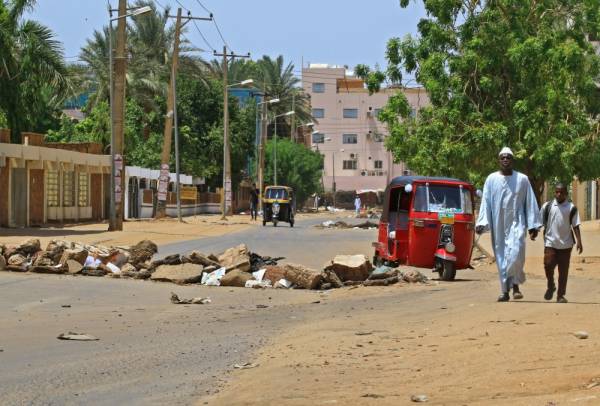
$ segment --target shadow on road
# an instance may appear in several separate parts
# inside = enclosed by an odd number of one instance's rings
[[[533,304],[531,303],[544,304],[554,304],[567,305],[571,304],[586,305],[600,305],[600,303],[596,302],[580,302],[570,301],[567,303],[557,303],[556,301],[552,300],[548,301],[544,300],[513,300],[514,303],[526,303]]]

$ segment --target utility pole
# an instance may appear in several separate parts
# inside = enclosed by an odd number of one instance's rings
[[[115,141],[113,146],[114,150],[114,159],[115,171],[113,179],[114,185],[114,190],[113,190],[115,206],[114,210],[115,214],[109,226],[109,231],[123,231],[123,198],[125,173],[125,161],[123,155],[124,133],[125,84],[126,78],[126,59],[125,55],[126,37],[126,23],[125,18],[119,18],[117,26],[116,51],[114,66],[114,72],[115,76],[113,94],[114,98],[112,106],[113,110],[113,119],[112,124],[114,133]],[[123,16],[127,14],[127,0],[119,0],[118,15]]]
[[[161,163],[158,188],[158,203],[155,218],[162,218],[166,216],[166,210],[168,190],[168,186],[170,178],[170,158],[173,128],[175,122],[175,127],[176,143],[178,143],[176,101],[176,79],[179,61],[180,39],[181,31],[185,24],[192,20],[212,20],[212,15],[207,18],[186,16],[186,21],[182,23],[182,9],[178,8],[177,16],[168,16],[171,18],[176,18],[175,30],[174,47],[172,57],[172,66],[167,98],[167,113],[165,117],[164,138],[161,159]],[[180,186],[179,181],[179,146],[176,144],[175,148],[176,152],[176,172],[177,180],[176,188],[178,217],[181,222]]]
[[[264,177],[265,155],[265,146],[267,138],[267,104],[265,98],[262,105],[261,123],[261,127],[259,147],[259,165],[258,169],[259,187],[259,208],[261,212],[263,210],[262,197],[264,190]]]
[[[228,98],[228,57],[231,57],[232,61],[237,57],[242,58],[249,58],[251,54],[241,55],[237,55],[232,52],[228,54],[226,45],[224,45],[222,55],[214,51],[214,56],[222,56],[223,58],[222,64],[224,91],[224,120],[223,125],[224,129],[223,162],[223,189],[221,195],[221,204],[222,220],[226,220],[228,215],[232,215],[232,191],[231,168],[230,150],[229,129]]]

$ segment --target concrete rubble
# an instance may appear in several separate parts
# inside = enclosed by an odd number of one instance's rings
[[[368,258],[363,255],[338,255],[321,269],[311,269],[300,264],[278,263],[285,258],[274,258],[251,252],[245,244],[230,248],[218,255],[196,251],[184,255],[176,254],[154,259],[159,249],[153,241],[145,240],[130,247],[109,247],[98,245],[90,245],[60,240],[52,240],[43,251],[39,240],[31,239],[19,245],[13,246],[0,245],[0,271],[64,274],[78,276],[110,277],[147,280],[180,284],[200,284],[208,286],[221,286],[264,289],[268,288],[325,290],[357,285],[370,286],[386,286],[398,283],[425,283],[429,279],[419,271],[413,268],[393,269],[385,266],[374,269]],[[186,298],[176,303],[188,303]]]

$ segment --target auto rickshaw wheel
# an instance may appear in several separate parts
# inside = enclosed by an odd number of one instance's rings
[[[447,281],[451,281],[455,279],[456,271],[455,267],[455,263],[451,261],[439,261],[441,262],[438,266],[438,272],[441,280]]]
[[[293,229],[294,225],[294,221],[290,221],[290,227],[292,227]]]
[[[277,227],[278,222],[275,218],[273,221],[273,226],[276,227]]]
[[[266,222],[267,221],[263,220],[263,226],[266,226]]]

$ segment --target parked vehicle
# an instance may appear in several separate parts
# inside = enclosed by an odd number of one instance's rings
[[[266,187],[263,199],[263,226],[266,226],[266,223],[272,221],[275,228],[280,221],[289,223],[291,228],[294,226],[295,206],[295,198],[293,189],[291,187],[281,186],[269,186]]]
[[[474,240],[474,189],[471,184],[457,179],[429,177],[402,176],[393,179],[386,189],[382,216],[379,223],[378,241],[372,244],[375,248],[374,264],[406,265],[432,269],[437,272],[442,280],[454,280],[457,269],[469,268]]]

